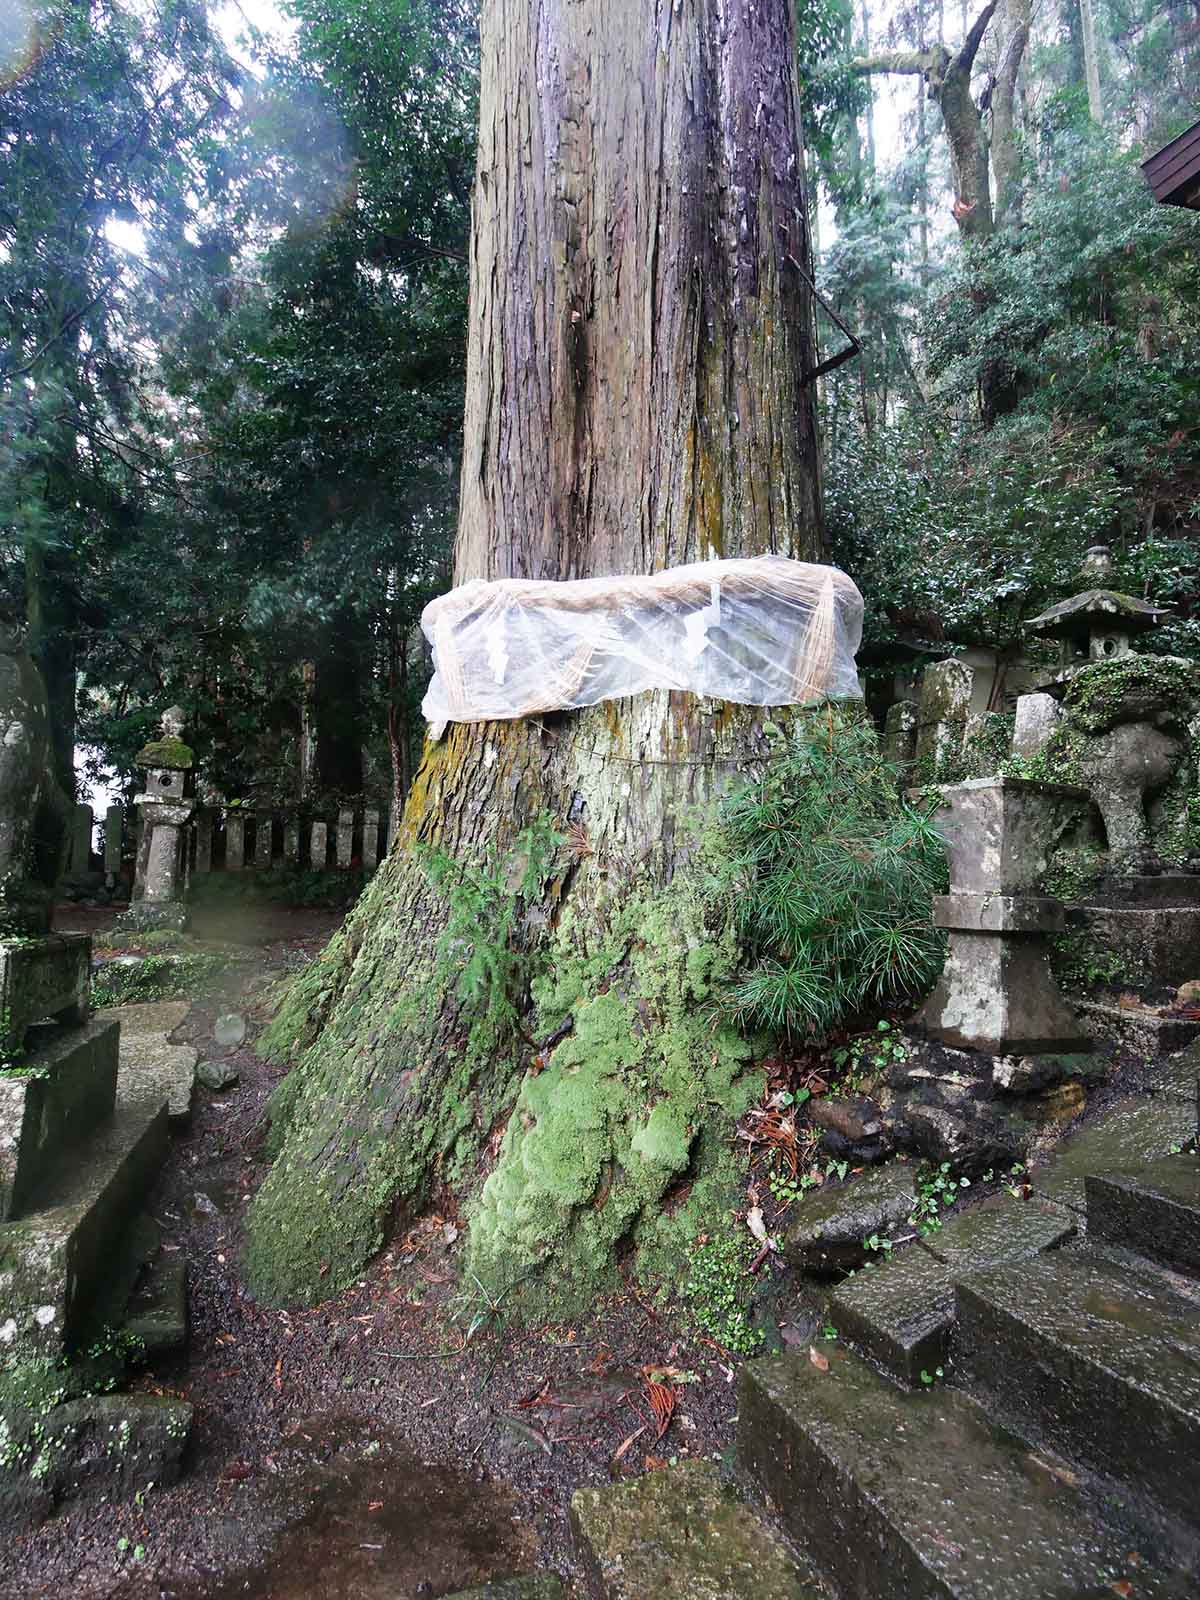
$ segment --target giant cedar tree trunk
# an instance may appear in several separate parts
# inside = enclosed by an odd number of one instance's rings
[[[700,1112],[709,1103],[735,1109],[758,1091],[743,1049],[698,1015],[707,986],[703,930],[681,941],[685,914],[659,916],[656,936],[630,923],[629,908],[670,892],[695,843],[687,818],[769,745],[766,713],[655,692],[576,713],[451,729],[425,751],[393,852],[320,962],[294,985],[265,1041],[277,1057],[304,1052],[273,1104],[277,1160],[252,1210],[249,1267],[258,1291],[276,1300],[324,1293],[351,1277],[394,1225],[444,1187],[470,1189],[496,1161],[505,1179],[484,1195],[492,1245],[521,1262],[571,1238],[598,1261],[670,1188],[713,1168]],[[456,578],[554,578],[652,571],[699,558],[778,552],[813,559],[823,550],[812,388],[811,306],[790,0],[484,0],[479,150],[472,244],[468,382]],[[506,1028],[448,973],[457,949],[485,940],[486,910],[446,950],[447,900],[431,886],[420,845],[468,863],[505,860],[535,818],[570,837],[517,907],[502,984],[518,1016]],[[549,1101],[566,1072],[591,1096],[568,1110],[557,1192],[520,1191],[536,1162],[513,1141],[554,1126],[554,1106],[511,1114],[519,1091]],[[527,982],[541,960],[544,981],[576,992],[532,1006]],[[633,1142],[604,1148],[598,1128],[636,1120],[648,1116]],[[534,1037],[550,1019],[574,1036],[555,1048]],[[630,1103],[628,1081],[643,1084],[645,1106]],[[651,1000],[650,958],[660,961]]]

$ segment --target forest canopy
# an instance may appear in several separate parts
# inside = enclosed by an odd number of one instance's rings
[[[226,799],[405,792],[419,751],[428,660],[416,624],[425,602],[448,586],[466,370],[466,291],[478,92],[478,21],[471,0],[299,0],[254,30],[201,0],[35,0],[10,12],[0,68],[0,593],[9,618],[25,624],[48,677],[63,777],[77,742],[128,784],[134,755],[168,703],[187,708],[207,783]],[[818,383],[829,551],[867,596],[867,664],[885,675],[914,643],[1018,649],[1022,620],[1058,595],[1089,543],[1111,543],[1121,585],[1175,609],[1154,648],[1194,648],[1200,488],[1197,216],[1154,203],[1138,163],[1194,119],[1200,32],[1192,5],[1135,0],[1063,0],[1033,14],[1027,0],[963,8],[800,0],[797,32],[823,358],[854,336],[861,350]]]

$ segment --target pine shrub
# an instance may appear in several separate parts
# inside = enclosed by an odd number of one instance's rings
[[[897,770],[883,759],[873,727],[855,710],[827,706],[802,720],[780,743],[761,780],[736,793],[723,807],[723,822],[733,849],[740,888],[734,903],[748,965],[735,990],[735,1008],[743,1025],[791,1034],[822,1034],[867,1008],[921,995],[932,985],[944,958],[944,942],[932,923],[931,896],[944,890],[947,874],[945,852],[927,805],[910,801],[899,792]]]

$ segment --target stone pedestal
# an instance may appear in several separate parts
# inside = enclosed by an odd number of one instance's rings
[[[185,898],[187,874],[186,863],[187,826],[193,814],[191,804],[162,804],[148,795],[136,796],[135,802],[141,809],[142,827],[131,908],[116,920],[122,927],[140,929],[170,928],[181,930],[187,925],[188,916]]]
[[[951,893],[935,901],[935,923],[949,932],[949,955],[936,989],[917,1019],[917,1025],[947,1045],[999,1055],[1023,1055],[1044,1051],[1075,1051],[1089,1049],[1089,1040],[1055,983],[1048,964],[1047,936],[1064,928],[1064,909],[1059,901],[1034,894],[1057,836],[1088,800],[1087,791],[1008,778],[987,778],[947,787],[939,819],[950,861]]]

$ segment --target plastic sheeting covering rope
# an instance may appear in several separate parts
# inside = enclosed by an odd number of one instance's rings
[[[645,576],[622,576],[558,582],[511,579],[467,582],[427,605],[421,623],[433,650],[435,672],[421,707],[437,738],[448,721],[509,720],[664,688],[745,704],[784,705],[860,695],[854,657],[862,639],[863,599],[853,582],[837,568],[766,556],[701,562]]]

